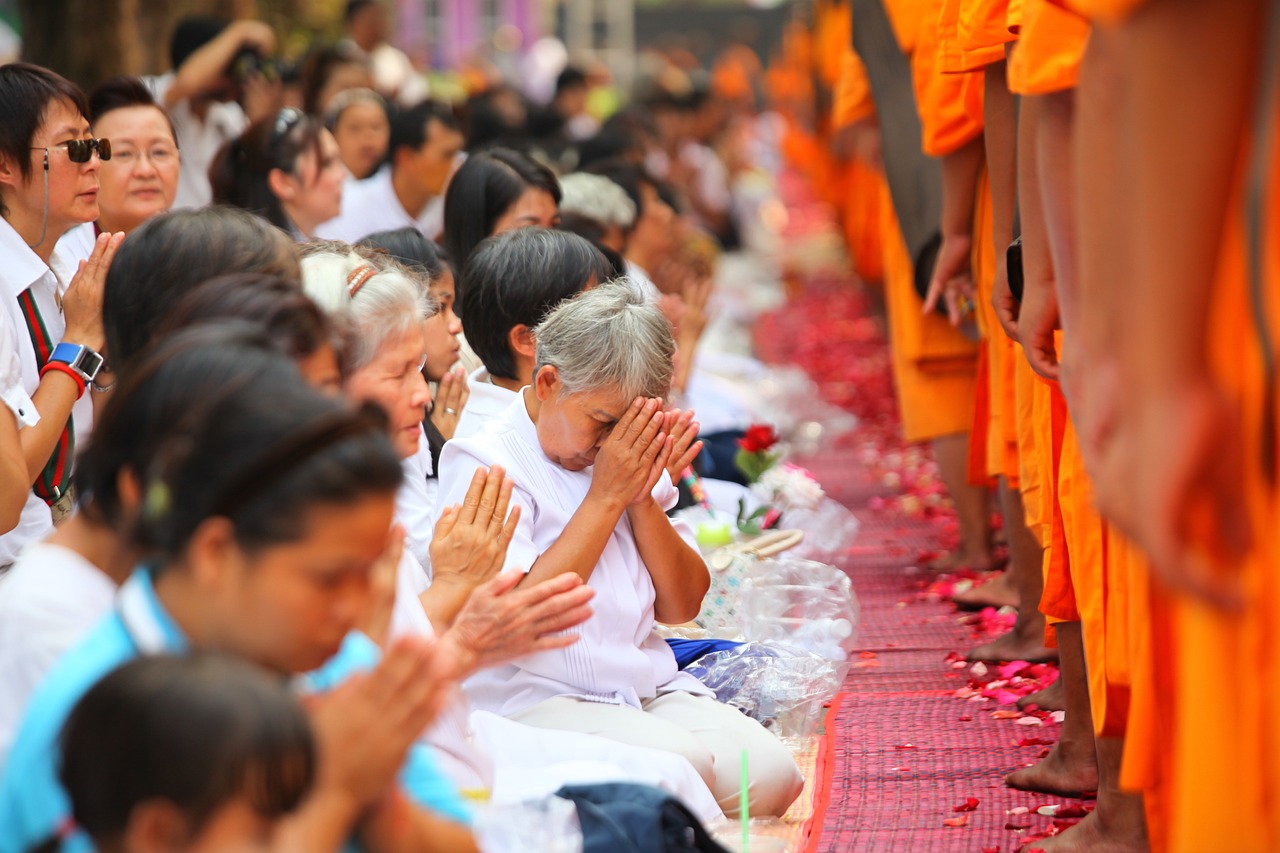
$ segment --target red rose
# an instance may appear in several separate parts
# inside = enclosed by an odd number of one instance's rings
[[[749,453],[755,453],[767,451],[775,445],[779,439],[772,426],[766,425],[751,425],[745,432],[744,436],[738,440],[738,444],[741,449]]]

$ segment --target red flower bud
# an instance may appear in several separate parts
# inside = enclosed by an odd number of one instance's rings
[[[744,436],[738,440],[738,444],[741,449],[749,453],[757,453],[767,451],[775,445],[779,439],[772,426],[766,425],[751,425],[745,432]]]

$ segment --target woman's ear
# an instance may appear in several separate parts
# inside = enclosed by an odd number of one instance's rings
[[[296,192],[295,180],[282,170],[277,168],[268,171],[268,185],[272,194],[283,201],[292,200]]]
[[[0,154],[0,190],[7,190],[11,191],[19,189],[24,184],[24,178],[20,166],[8,155]]]
[[[243,561],[243,554],[235,537],[234,523],[229,519],[221,516],[211,516],[198,525],[189,540],[186,551],[186,560],[188,567],[200,585],[207,590],[220,586],[232,568]]]
[[[545,365],[535,373],[533,382],[535,393],[539,401],[544,401],[559,395],[561,385],[558,375],[557,368],[551,365]]]

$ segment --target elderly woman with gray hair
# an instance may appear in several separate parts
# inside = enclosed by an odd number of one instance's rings
[[[536,329],[536,373],[508,409],[480,434],[448,443],[441,457],[441,500],[458,501],[477,466],[503,466],[514,485],[510,503],[522,511],[507,552],[506,566],[526,569],[525,585],[572,573],[595,589],[594,615],[576,629],[582,641],[479,673],[465,683],[474,705],[538,727],[577,731],[680,754],[690,761],[728,815],[738,812],[741,754],[748,753],[750,809],[756,815],[781,815],[802,789],[802,779],[788,751],[774,736],[735,709],[721,703],[696,679],[679,671],[669,646],[653,632],[655,621],[679,624],[695,616],[710,582],[707,569],[692,541],[691,529],[665,515],[678,496],[666,471],[675,442],[668,432],[682,417],[661,407],[671,385],[674,344],[670,325],[639,284],[623,279],[597,287],[559,305]]]

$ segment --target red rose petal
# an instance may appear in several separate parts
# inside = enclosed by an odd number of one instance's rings
[[[943,825],[949,827],[962,827],[967,825],[969,820],[968,815],[961,815],[957,817],[946,819],[943,821]]]
[[[977,798],[970,797],[963,803],[952,808],[953,812],[971,812],[977,809],[980,802]]]

